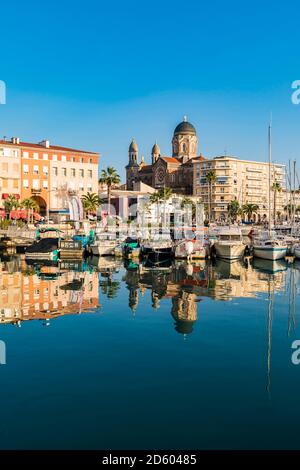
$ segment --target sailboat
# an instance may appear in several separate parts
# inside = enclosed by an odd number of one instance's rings
[[[271,173],[272,151],[272,144],[271,140],[272,134],[272,127],[270,122],[268,135],[269,145],[269,222],[268,233],[266,237],[263,233],[259,238],[255,238],[253,244],[253,251],[254,257],[270,260],[276,260],[284,258],[286,256],[288,247],[284,240],[277,239],[271,232],[272,209],[271,208],[271,188],[272,178]]]

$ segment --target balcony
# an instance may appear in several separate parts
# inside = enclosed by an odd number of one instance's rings
[[[31,194],[36,195],[42,194],[41,193],[41,188],[37,189],[33,189],[32,187],[31,192]]]

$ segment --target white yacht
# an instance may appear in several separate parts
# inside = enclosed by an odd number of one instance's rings
[[[116,237],[116,233],[103,232],[97,234],[94,242],[91,246],[91,248],[93,255],[100,256],[114,256],[116,247],[120,244],[120,242]]]
[[[232,260],[234,260],[242,258],[244,254],[246,246],[243,242],[243,239],[241,229],[238,227],[225,227],[220,229],[217,235],[217,239],[214,244],[215,249],[217,257]]]
[[[300,243],[295,245],[294,246],[294,254],[297,259],[300,259]]]
[[[265,238],[267,239],[255,239],[253,245],[253,251],[254,257],[260,258],[268,260],[276,260],[281,259],[285,257],[287,253],[288,247],[286,241],[270,237]]]

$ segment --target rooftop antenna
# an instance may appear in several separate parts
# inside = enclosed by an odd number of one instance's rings
[[[185,114],[183,117],[183,121],[186,122],[187,122],[187,117]]]

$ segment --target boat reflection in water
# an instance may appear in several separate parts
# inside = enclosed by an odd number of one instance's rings
[[[100,306],[101,296],[106,296],[108,300],[116,299],[124,287],[128,294],[128,305],[133,315],[138,313],[139,299],[149,290],[151,299],[149,303],[153,309],[159,309],[162,299],[170,300],[170,314],[174,321],[174,329],[185,336],[193,332],[198,316],[198,303],[207,297],[217,300],[230,301],[236,298],[256,297],[260,293],[269,293],[271,281],[274,292],[280,291],[285,284],[287,265],[284,260],[272,261],[257,259],[251,264],[246,264],[240,260],[234,262],[220,259],[213,263],[203,260],[188,262],[184,260],[172,262],[164,261],[158,264],[141,263],[133,260],[126,260],[124,264],[120,259],[111,257],[93,257],[88,262],[69,261],[58,263],[48,262],[41,264],[34,262],[30,264],[15,256],[2,261],[0,309],[0,322],[20,324],[23,320],[42,319],[47,326],[50,320],[59,316],[97,311]]]
[[[39,264],[33,262],[29,264],[16,257],[2,262],[1,267],[0,287],[1,291],[0,302],[0,323],[12,323],[20,326],[22,321],[35,320],[42,320],[45,325],[49,325],[50,320],[61,316],[95,311],[99,305],[98,298],[98,275],[84,262],[47,263]]]

